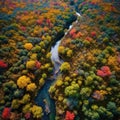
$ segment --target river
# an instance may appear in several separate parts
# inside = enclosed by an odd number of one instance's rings
[[[39,90],[37,95],[35,99],[35,103],[43,108],[44,115],[43,116],[41,120],[55,120],[56,111],[55,108],[55,101],[52,99],[51,99],[48,91],[50,87],[54,82],[54,80],[47,80],[44,86]],[[66,36],[71,29],[72,29],[73,25],[71,24],[69,27],[69,28],[65,33],[63,37],[61,39],[57,41],[55,45],[51,47],[51,61],[53,62],[54,66],[54,79],[56,79],[59,74],[59,68],[63,62],[64,61],[60,59],[58,52],[58,48],[62,39]],[[77,12],[76,11],[77,19],[75,22],[77,23],[78,21],[78,19],[81,15]],[[45,111],[48,110],[48,113]],[[48,103],[45,103],[46,101]],[[45,102],[44,101],[45,99]]]

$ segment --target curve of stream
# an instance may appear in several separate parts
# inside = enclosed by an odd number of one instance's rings
[[[35,99],[35,103],[43,108],[44,115],[43,116],[41,120],[55,120],[56,111],[55,108],[55,101],[52,99],[51,99],[48,91],[50,87],[55,81],[53,80],[47,80],[44,86],[39,90],[37,95]],[[55,45],[51,47],[51,59],[54,65],[54,79],[56,79],[60,72],[59,71],[60,66],[63,62],[64,61],[60,59],[58,52],[58,48],[62,39],[66,36],[71,29],[72,29],[73,25],[71,24],[69,27],[69,28],[65,33],[63,37],[59,40],[57,41]],[[82,16],[77,12],[76,11],[77,19],[75,22],[77,23],[78,21],[78,17]]]

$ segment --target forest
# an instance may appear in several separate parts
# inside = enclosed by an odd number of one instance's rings
[[[0,3],[0,120],[120,120],[120,1],[118,0],[1,0]],[[50,52],[52,48],[54,52]],[[57,49],[54,49],[57,44]],[[53,60],[51,56],[55,57]]]

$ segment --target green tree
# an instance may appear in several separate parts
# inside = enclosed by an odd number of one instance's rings
[[[110,102],[112,101],[108,102],[107,106],[107,110],[113,113],[116,113],[117,111],[117,107],[115,102]]]
[[[89,97],[92,91],[91,88],[87,87],[85,87],[81,89],[80,94],[82,97],[83,98]]]
[[[25,104],[29,102],[30,102],[30,95],[29,94],[25,94],[21,100],[20,101],[21,104]]]
[[[14,99],[12,102],[11,108],[12,107],[14,109],[18,109],[20,105],[20,103],[18,99]]]
[[[22,110],[24,114],[25,113],[30,112],[32,111],[30,110],[32,106],[32,105],[33,104],[29,103],[25,105]]]
[[[79,89],[80,89],[78,84],[75,83],[65,88],[65,92],[64,90],[66,96],[73,97],[77,96],[76,97],[79,95]]]
[[[69,63],[67,62],[63,62],[61,66],[60,67],[60,71],[63,72],[68,72],[70,69],[71,68]]]

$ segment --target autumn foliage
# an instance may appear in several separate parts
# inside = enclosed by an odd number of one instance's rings
[[[74,113],[73,113],[69,111],[66,112],[65,120],[74,120],[75,116]]]
[[[97,70],[97,75],[103,77],[110,76],[111,74],[110,68],[107,66],[103,66],[103,68],[102,66],[100,70]]]
[[[0,87],[1,85],[0,94],[0,120],[14,120],[31,119],[39,120],[44,119],[43,113],[44,105],[38,106],[36,104],[43,102],[44,97],[40,94],[40,99],[38,91],[45,92],[43,87],[47,85],[45,88],[46,92],[45,96],[48,97],[48,90],[51,98],[55,100],[56,114],[52,113],[52,110],[49,114],[50,120],[53,114],[53,119],[64,120],[104,120],[116,120],[120,115],[120,88],[119,80],[120,78],[120,35],[119,33],[120,29],[119,4],[118,0],[1,0],[0,3],[0,51]],[[60,45],[58,49],[58,53],[61,60],[56,62],[58,70],[54,71],[54,65],[51,60],[51,47],[59,40],[61,40]],[[50,100],[48,104],[52,105]],[[77,12],[81,14],[80,16]]]
[[[2,60],[0,60],[0,68],[6,68],[7,66],[7,64]]]
[[[8,120],[10,117],[10,115],[11,109],[6,107],[6,109],[5,107],[2,113],[2,117],[4,120]]]

